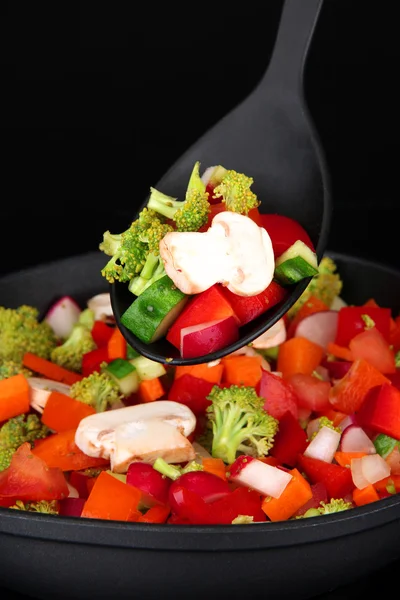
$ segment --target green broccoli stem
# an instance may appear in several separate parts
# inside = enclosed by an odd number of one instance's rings
[[[246,426],[248,417],[244,411],[239,407],[232,405],[221,410],[219,407],[214,407],[215,415],[215,421],[213,425],[212,457],[221,458],[225,463],[229,464],[233,463],[236,458],[237,451],[242,442],[248,437],[248,432]]]
[[[121,245],[122,239],[122,234],[113,234],[109,231],[105,231],[103,235],[103,240],[100,244],[99,249],[107,255],[112,256],[117,253]]]
[[[163,475],[173,480],[178,479],[181,475],[181,470],[177,467],[168,463],[160,457],[158,457],[153,464],[153,468],[159,472]]]
[[[165,275],[165,270],[163,264],[157,256],[155,263],[153,260],[154,255],[149,255],[149,256],[143,269],[139,275],[131,279],[128,285],[128,288],[130,292],[137,296],[144,292],[147,288]],[[143,275],[143,270],[145,271],[145,275]]]
[[[174,216],[177,210],[183,206],[183,202],[176,199],[161,192],[154,188],[150,188],[151,191],[149,200],[147,206],[148,210],[153,210],[169,219],[173,219]]]

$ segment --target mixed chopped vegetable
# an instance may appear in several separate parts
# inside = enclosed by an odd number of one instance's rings
[[[122,324],[144,343],[149,344],[163,338],[177,350],[182,358],[199,358],[227,347],[238,340],[240,327],[256,318],[282,301],[287,295],[289,286],[318,273],[318,261],[311,239],[299,223],[287,217],[263,214],[259,211],[260,201],[252,190],[253,178],[221,166],[209,167],[200,177],[200,163],[196,162],[191,173],[184,199],[173,198],[152,187],[147,203],[127,230],[120,234],[105,231],[99,248],[109,259],[100,273],[111,283],[120,282],[127,285],[134,298],[121,317]],[[282,228],[287,230],[286,237],[282,240]]]
[[[369,298],[360,306],[347,305],[340,275],[333,259],[324,256],[311,283],[289,313],[253,343],[217,361],[187,366],[162,365],[138,354],[128,344],[115,324],[108,293],[100,293],[81,307],[71,296],[58,299],[41,321],[35,307],[0,308],[0,507],[56,515],[147,523],[192,524],[251,524],[317,517],[351,509],[386,498],[400,491],[400,316]],[[182,327],[190,327],[209,310],[218,311],[218,319],[232,317],[244,323],[260,312],[263,300],[280,298],[283,287],[273,279],[265,297],[242,297],[216,284],[195,297],[180,316]],[[277,253],[283,253],[298,240],[298,224],[286,228],[273,219],[270,224]],[[232,174],[226,182],[231,206],[243,208],[244,197],[254,202],[245,179],[240,186]],[[134,234],[130,241],[142,249],[142,264],[147,262],[151,236],[142,241]],[[168,217],[189,225],[184,206],[173,205]],[[121,262],[114,270],[121,277],[141,271]],[[204,200],[203,189],[194,187],[184,204]],[[179,341],[179,329],[170,328],[170,339]]]

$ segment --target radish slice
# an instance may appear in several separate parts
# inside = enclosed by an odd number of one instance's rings
[[[63,296],[58,301],[53,304],[47,312],[44,319],[50,326],[53,330],[56,336],[62,339],[66,339],[71,332],[73,327],[77,322],[81,313],[81,309],[75,300],[69,296]]]
[[[77,489],[68,482],[67,481],[68,490],[69,488],[69,493],[68,498],[79,498],[79,493]]]
[[[241,455],[232,465],[230,471],[230,481],[247,487],[256,491],[265,496],[270,496],[274,498],[279,498],[288,484],[292,480],[292,475],[288,472],[274,466],[269,465],[262,461],[246,455]]]
[[[207,186],[208,182],[209,183],[211,176],[216,168],[216,166],[211,166],[207,168],[206,169],[201,176],[201,179],[203,183]]]
[[[349,370],[352,364],[352,361],[336,360],[331,361],[324,359],[322,362],[323,366],[327,368],[330,378],[333,379],[338,380],[344,377]]]
[[[80,517],[85,503],[85,498],[65,498],[59,501],[59,515],[62,516],[76,517]]]
[[[313,419],[308,422],[306,429],[307,438],[311,441],[312,436],[319,431],[320,427],[320,418],[318,417]]]
[[[312,440],[308,445],[304,452],[304,455],[312,458],[321,460],[325,462],[331,463],[334,457],[334,455],[339,445],[341,434],[330,427],[322,426],[321,428]]]
[[[164,476],[150,465],[150,464],[142,462],[132,462],[128,468],[126,478],[126,484],[133,486],[140,490],[142,495],[142,500],[146,506],[150,507],[156,504],[166,504],[168,500],[168,493],[171,480]]]
[[[184,327],[181,331],[180,350],[182,358],[196,358],[214,352],[227,346],[237,341],[239,336],[238,326],[236,320],[232,315],[226,318],[207,322],[192,326]]]
[[[376,449],[372,441],[361,426],[353,424],[345,428],[342,434],[340,446],[341,451],[346,452],[363,452],[367,454],[376,454]]]
[[[295,330],[294,337],[303,337],[319,345],[325,349],[330,342],[334,342],[336,336],[338,317],[337,311],[328,310],[314,313],[302,319],[298,324]]]
[[[266,349],[274,347],[279,345],[286,341],[287,337],[287,332],[285,323],[283,318],[281,318],[269,329],[260,336],[255,339],[252,343],[252,347],[258,349]]]
[[[45,378],[35,377],[29,377],[27,378],[30,388],[30,404],[33,409],[41,413],[43,412],[43,410],[52,391],[57,391],[66,395],[70,395],[70,386],[64,383]]]
[[[110,293],[102,293],[94,296],[87,301],[87,307],[93,311],[95,320],[107,321],[112,318],[114,318],[111,302]]]
[[[351,425],[356,425],[356,418],[354,414],[350,414],[352,415],[348,415],[338,423],[338,427],[342,432],[348,427]]]
[[[370,454],[357,459],[352,459],[351,466],[353,481],[357,488],[362,489],[368,485],[373,484],[389,476],[391,472],[388,463],[378,454]]]

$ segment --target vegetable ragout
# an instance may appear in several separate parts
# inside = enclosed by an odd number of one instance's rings
[[[140,355],[130,347],[115,324],[108,293],[99,293],[80,307],[71,296],[57,299],[42,319],[35,307],[23,305],[14,309],[0,306],[0,507],[8,509],[74,517],[145,523],[196,525],[251,524],[318,517],[371,503],[400,492],[400,316],[368,297],[362,306],[349,305],[334,260],[324,256],[309,286],[284,318],[251,344],[217,361],[187,366],[162,365]],[[238,296],[217,283],[194,298],[203,300],[201,311],[219,309],[219,318],[231,317],[245,324],[260,308],[261,298]],[[299,224],[276,225],[277,215],[266,216],[276,259],[299,239]],[[117,264],[119,276],[143,277],[137,266]],[[280,298],[283,287],[273,278],[267,295],[271,303]],[[190,328],[201,315],[191,307],[183,323]],[[173,206],[169,217],[176,220],[182,208]],[[173,340],[180,338],[171,328]]]

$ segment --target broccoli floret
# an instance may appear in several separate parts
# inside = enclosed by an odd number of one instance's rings
[[[138,217],[125,232],[118,234],[112,234],[107,230],[103,235],[103,241],[99,246],[100,250],[112,257],[101,271],[102,275],[112,284],[116,281],[129,282],[144,271],[144,275],[148,280],[159,262],[159,244],[161,240],[168,232],[173,230],[172,226],[164,222],[155,212],[146,207],[140,212]]]
[[[318,507],[308,509],[304,514],[294,517],[297,519],[306,518],[335,513],[347,510],[353,507],[352,503],[344,500],[345,499],[331,499],[329,503],[325,503],[323,500]]]
[[[5,422],[0,429],[0,472],[10,466],[12,457],[15,452],[23,443],[27,442],[31,443],[37,439],[45,438],[50,432],[49,428],[42,423],[38,415],[34,414],[23,414],[12,418]]]
[[[49,514],[59,514],[58,505],[57,500],[47,501],[43,500],[34,502],[24,502],[18,499],[13,506],[10,506],[11,509],[34,512]]]
[[[254,181],[252,178],[233,170],[227,170],[220,183],[214,188],[213,193],[214,197],[221,198],[221,201],[226,205],[226,209],[230,211],[246,215],[251,210],[258,207],[261,204],[256,195],[250,188]]]
[[[180,465],[174,465],[167,463],[162,457],[158,457],[153,464],[153,468],[159,472],[166,477],[176,481],[179,477],[183,474],[195,471],[202,471],[204,470],[202,465],[194,460],[189,462],[183,467]]]
[[[337,271],[337,265],[330,257],[324,256],[321,260],[318,266],[318,274],[315,275],[305,290],[295,303],[289,310],[287,314],[290,320],[294,317],[298,311],[307,301],[311,295],[316,297],[325,303],[329,308],[333,301],[342,292],[343,283]]]
[[[400,350],[396,353],[395,358],[395,364],[396,368],[400,368]]]
[[[152,210],[175,222],[176,230],[184,232],[197,231],[207,222],[210,211],[210,205],[208,199],[208,193],[205,185],[202,181],[199,172],[200,163],[196,162],[193,169],[186,192],[184,201],[178,201],[176,198],[166,195],[154,188],[150,188],[150,196],[147,207]]]
[[[71,385],[70,392],[71,397],[91,406],[98,412],[104,412],[114,404],[124,398],[120,391],[117,382],[112,379],[107,373],[96,371]]]
[[[39,321],[39,311],[34,307],[27,305],[22,305],[15,309],[11,309],[0,306],[0,361],[13,361],[16,363],[21,363],[25,352],[31,352],[43,358],[48,359],[52,350],[57,345],[57,339],[50,325],[45,321]]]
[[[22,374],[26,377],[30,377],[34,374],[31,371],[23,366],[22,363],[9,360],[6,361],[0,361],[0,380],[6,379],[10,377],[14,376],[18,374]]]
[[[257,457],[262,457],[267,455],[274,442],[274,437],[278,430],[278,420],[267,413],[263,408],[264,400],[258,396],[254,388],[249,386],[240,386],[232,385],[227,388],[221,388],[215,385],[207,397],[211,402],[206,411],[208,418],[211,422],[213,431],[212,452],[213,457],[221,458],[224,462],[229,464],[233,463],[238,452]]]
[[[97,347],[91,332],[94,322],[94,311],[86,307],[81,313],[77,322],[73,327],[67,339],[61,344],[55,347],[51,353],[51,361],[60,366],[76,372],[80,372],[82,367],[82,358],[84,354],[93,350]]]

